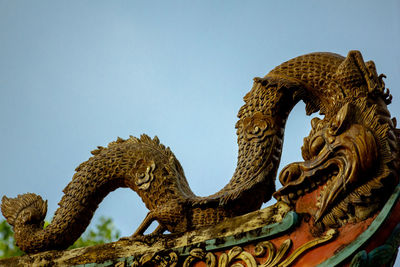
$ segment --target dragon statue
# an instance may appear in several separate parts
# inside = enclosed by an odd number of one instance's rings
[[[315,235],[352,223],[362,222],[375,215],[382,207],[399,182],[400,156],[400,132],[396,127],[396,120],[392,118],[387,108],[391,101],[391,97],[383,82],[384,75],[378,75],[373,61],[364,62],[359,51],[350,51],[346,57],[331,53],[313,53],[297,57],[279,65],[262,78],[255,78],[252,89],[244,97],[245,104],[240,108],[236,125],[239,149],[237,167],[229,183],[215,194],[205,197],[196,196],[191,190],[185,177],[183,169],[171,150],[160,143],[157,137],[153,139],[145,135],[138,138],[121,139],[92,151],[93,156],[78,166],[72,180],[66,187],[58,209],[49,225],[43,228],[48,203],[36,194],[28,193],[12,198],[3,197],[1,210],[8,223],[13,226],[17,246],[28,253],[67,248],[84,232],[98,205],[108,193],[120,187],[129,187],[141,197],[149,211],[146,217],[131,238],[140,238],[153,221],[157,221],[159,225],[151,235],[160,236],[166,230],[172,233],[178,233],[213,225],[257,210],[273,196],[292,210],[309,217]],[[311,119],[312,129],[302,148],[303,162],[288,164],[279,175],[283,188],[275,190],[275,179],[279,165],[286,120],[292,109],[300,100],[305,102],[307,116],[317,111],[325,117]]]

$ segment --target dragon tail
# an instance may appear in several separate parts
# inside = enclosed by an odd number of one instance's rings
[[[53,249],[64,249],[71,245],[85,230],[92,218],[99,204],[107,194],[120,187],[126,187],[124,180],[120,177],[119,173],[122,168],[121,163],[122,159],[126,153],[114,149],[116,145],[111,145],[111,148],[103,148],[101,153],[97,153],[87,161],[79,166],[72,180],[64,190],[64,195],[59,203],[59,207],[55,213],[51,222],[48,226],[44,228],[44,220],[47,210],[47,201],[45,201],[38,195],[30,193],[19,195],[15,198],[9,198],[5,196],[2,199],[1,210],[8,223],[13,227],[16,244],[21,250],[30,253]],[[115,160],[108,165],[106,165],[111,159]]]
[[[27,193],[22,195],[19,195],[15,198],[8,198],[5,196],[3,196],[2,201],[1,210],[7,221],[11,226],[14,226],[21,223],[26,224],[31,223],[38,224],[43,226],[45,217],[47,212],[47,201],[45,201],[39,196],[35,194],[31,193]]]

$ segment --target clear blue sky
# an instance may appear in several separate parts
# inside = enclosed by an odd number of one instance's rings
[[[158,136],[164,144],[170,146],[184,167],[191,188],[199,195],[209,195],[220,189],[229,181],[236,164],[237,150],[235,130],[236,114],[243,102],[242,98],[251,87],[253,76],[263,76],[276,65],[301,54],[318,51],[329,51],[345,55],[352,49],[361,50],[365,60],[374,60],[379,73],[387,73],[386,83],[395,98],[390,108],[393,116],[400,116],[400,1],[161,1],[36,1],[0,0],[0,145],[1,195],[15,196],[20,193],[34,192],[49,200],[48,220],[52,216],[62,195],[62,190],[70,180],[77,165],[89,158],[90,152],[98,145],[104,145],[120,136],[124,138],[145,133]],[[108,196],[95,215],[111,216],[124,236],[132,234],[147,212],[140,199],[128,189],[119,189]],[[300,148],[304,136],[308,135],[310,118],[305,116],[304,106],[300,105],[290,114],[281,165],[300,160]]]

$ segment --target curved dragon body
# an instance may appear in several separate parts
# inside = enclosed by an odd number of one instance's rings
[[[14,226],[16,244],[23,250],[29,252],[48,250],[49,248],[60,249],[68,247],[83,233],[90,221],[98,205],[107,194],[120,187],[129,187],[136,191],[141,196],[149,210],[156,210],[161,213],[169,207],[175,207],[175,210],[168,209],[169,218],[159,217],[170,222],[168,230],[177,231],[185,229],[182,222],[174,223],[174,213],[181,213],[181,204],[194,196],[183,176],[183,170],[171,151],[160,144],[157,138],[152,139],[144,135],[139,139],[132,137],[126,140],[119,139],[115,142],[110,143],[107,148],[100,147],[92,152],[93,156],[87,161],[78,166],[72,180],[64,190],[64,195],[55,214],[51,223],[43,230],[43,220],[46,214],[47,204],[38,196],[32,193],[21,195],[14,199],[3,197],[2,202],[2,211],[8,222]],[[158,198],[152,198],[155,194]]]
[[[237,168],[230,182],[218,192],[208,197],[196,197],[189,187],[180,164],[171,151],[159,143],[158,138],[152,139],[144,135],[139,139],[132,137],[126,140],[119,139],[106,147],[93,151],[93,157],[79,166],[71,182],[64,190],[64,195],[50,225],[43,229],[43,220],[46,213],[46,203],[36,194],[25,194],[13,199],[2,197],[2,213],[14,228],[17,245],[24,251],[33,252],[69,247],[86,228],[97,206],[108,193],[119,187],[129,187],[138,193],[150,211],[133,236],[141,236],[153,220],[158,221],[159,226],[154,233],[160,233],[165,230],[172,232],[181,232],[208,225],[213,225],[227,218],[236,216],[256,210],[274,194],[276,198],[294,205],[300,194],[297,189],[310,190],[314,177],[319,175],[319,169],[326,169],[337,174],[334,180],[340,180],[344,182],[330,186],[331,195],[319,199],[319,206],[313,214],[316,221],[322,221],[331,227],[329,209],[337,202],[353,203],[354,197],[346,202],[341,195],[342,191],[353,190],[358,194],[380,188],[385,178],[397,179],[397,173],[388,173],[391,165],[397,168],[400,164],[392,160],[391,154],[398,153],[398,136],[386,107],[390,100],[385,92],[381,76],[377,75],[373,62],[364,63],[359,51],[351,51],[346,58],[333,53],[315,53],[297,57],[278,66],[263,78],[255,78],[253,88],[244,98],[245,103],[238,112],[239,120],[236,124],[239,148]],[[326,117],[314,126],[307,142],[312,144],[304,147],[305,163],[289,166],[281,173],[280,179],[285,187],[275,192],[275,179],[280,159],[285,124],[290,111],[301,99],[305,102],[307,115],[319,110]],[[377,176],[367,189],[363,188],[358,174],[351,176],[352,170],[369,172],[362,164],[351,169],[345,156],[326,164],[327,157],[341,155],[332,153],[343,149],[321,148],[332,140],[339,140],[337,147],[342,147],[338,136],[349,130],[367,140],[365,146],[374,146],[376,150],[363,150],[373,160],[377,157],[383,157],[383,162],[376,172]],[[349,110],[367,114],[359,127],[351,128],[347,123]],[[314,136],[324,136],[323,142],[314,142]],[[347,105],[357,99],[357,105]],[[368,113],[375,119],[368,121]],[[382,138],[375,138],[377,131]]]

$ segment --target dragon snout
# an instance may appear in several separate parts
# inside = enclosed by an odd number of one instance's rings
[[[282,185],[284,186],[291,182],[296,180],[301,176],[302,172],[299,166],[296,162],[285,167],[281,172],[279,176],[279,179]]]

